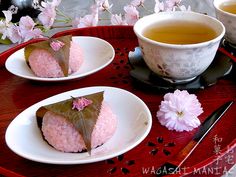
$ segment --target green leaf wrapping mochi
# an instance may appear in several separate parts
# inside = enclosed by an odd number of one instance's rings
[[[79,70],[83,62],[83,53],[82,49],[79,44],[73,41],[71,35],[66,35],[68,36],[64,36],[56,38],[49,38],[48,40],[36,43],[30,44],[26,46],[24,51],[25,59],[32,71],[36,76],[46,78],[53,78],[66,77],[71,74]]]
[[[82,96],[83,97],[72,98],[62,101],[48,105],[43,106],[38,109],[36,113],[37,120],[38,126],[42,133],[44,139],[52,146],[56,149],[60,151],[67,152],[81,152],[86,151],[91,152],[91,150],[101,145],[111,138],[114,133],[116,129],[117,123],[117,119],[115,115],[112,111],[110,107],[104,100],[103,96],[104,92],[99,92],[93,94]]]

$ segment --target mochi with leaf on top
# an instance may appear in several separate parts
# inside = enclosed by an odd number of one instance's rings
[[[35,75],[39,77],[48,78],[55,78],[66,77],[71,74],[79,70],[83,62],[83,52],[79,44],[71,40],[73,36],[69,35],[68,36],[64,36],[56,38],[51,38],[48,40],[32,44],[25,47],[25,58],[27,63]]]
[[[117,117],[112,111],[111,107],[103,99],[103,92],[100,92],[76,98],[72,98],[67,100],[40,107],[37,111],[36,114],[38,126],[42,133],[44,139],[53,147],[57,150],[64,152],[82,152],[87,151],[90,153],[92,149],[94,149],[99,146],[100,146],[106,142],[112,137],[116,130],[117,124]]]

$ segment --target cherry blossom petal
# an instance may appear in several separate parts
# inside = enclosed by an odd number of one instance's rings
[[[7,25],[10,21],[11,23],[12,17],[12,12],[10,10],[4,11],[6,10],[2,11],[5,17],[5,21]]]
[[[80,22],[78,26],[79,28],[84,27],[86,27],[97,26],[98,22],[98,14],[91,14],[87,15],[83,16],[85,17],[80,18]]]
[[[8,32],[7,28],[1,28],[0,26],[0,32],[2,35],[1,39],[4,39],[2,40],[6,39],[7,35],[8,37]]]
[[[200,123],[199,119],[197,118],[203,111],[200,103],[197,98],[195,94],[190,94],[186,91],[185,90],[183,91],[177,90],[173,93],[168,93],[164,96],[164,100],[162,101],[158,111],[157,112],[157,117],[162,126],[166,126],[169,130],[184,131],[190,131],[194,128],[199,127]]]
[[[191,6],[185,7],[187,6],[182,5],[178,7],[180,8],[179,9],[182,11],[191,11]]]
[[[28,33],[24,34],[26,35],[22,37],[24,37],[24,42],[30,40],[31,39],[44,37],[42,35],[42,31],[40,29],[36,28],[30,31],[28,31]]]
[[[125,21],[124,19],[123,21],[121,14],[117,15],[118,14],[112,14],[111,17],[111,24],[114,25],[128,25]]]
[[[3,39],[3,40],[10,36],[13,24],[11,21],[12,19],[12,12],[9,10],[5,11],[2,11],[5,17],[5,19],[1,20],[0,21],[0,32],[2,35],[1,39]]]
[[[86,107],[93,103],[93,101],[83,97],[79,98],[74,99],[72,105],[73,103],[72,108],[73,109],[78,109],[76,110],[81,111]]]
[[[0,33],[3,33],[5,29],[5,24],[3,20],[0,20]]]
[[[165,7],[164,2],[160,2],[159,0],[155,0],[156,3],[154,8],[154,12],[157,13],[161,12],[165,10]]]
[[[56,11],[54,7],[52,6],[47,6],[47,7],[42,10],[42,11],[38,16],[39,21],[43,24],[42,25],[46,27],[46,28],[50,28],[53,24],[56,17]]]
[[[58,7],[60,5],[61,1],[62,0],[53,0],[50,4],[55,7]]]
[[[167,0],[165,1],[168,8],[173,8],[173,7],[178,5],[179,3],[180,5],[181,0]]]
[[[35,23],[31,17],[29,16],[24,16],[22,17],[21,17],[19,22],[19,26],[21,30],[32,30],[34,28],[35,24]]]
[[[164,3],[159,1],[160,0],[155,0],[155,3],[154,12],[157,13],[164,11],[165,8]]]
[[[44,8],[50,7],[49,6],[54,8],[58,7],[61,2],[61,0],[52,0],[51,2],[49,1],[41,1],[41,6]]]
[[[23,39],[25,39],[24,41],[26,41],[26,39],[31,39],[32,38],[27,36],[31,36],[32,31],[34,28],[35,24],[32,18],[28,16],[24,16],[20,18],[19,25],[19,30],[21,35]]]
[[[99,9],[101,11],[109,10],[113,5],[113,4],[110,5],[108,0],[97,0],[96,2]]]
[[[8,36],[8,29],[7,31],[9,24],[7,24],[5,20],[0,20],[0,32],[2,35],[1,39],[5,40],[4,39]]]
[[[72,20],[72,26],[75,28],[80,28],[84,27],[97,26],[98,22],[98,13],[99,9],[97,4],[93,4],[90,8],[91,10],[91,14],[86,15],[83,17],[76,17],[76,18]]]
[[[58,40],[54,40],[50,42],[50,44],[51,48],[55,51],[59,51],[65,44],[62,42]]]
[[[56,16],[56,9],[59,5],[61,2],[61,0],[54,0],[51,2],[47,1],[47,2],[42,1],[41,4],[42,7],[40,8],[41,12],[38,16],[39,21],[41,22],[44,27],[49,28],[52,26],[55,20]]]
[[[125,19],[128,25],[134,25],[139,18],[139,13],[135,7],[130,5],[128,5],[124,7],[125,15]]]
[[[22,41],[22,37],[20,33],[19,26],[13,25],[11,25],[8,29],[8,37],[12,42],[13,43],[21,43]]]
[[[135,7],[138,7],[143,5],[145,0],[132,0],[130,4]]]

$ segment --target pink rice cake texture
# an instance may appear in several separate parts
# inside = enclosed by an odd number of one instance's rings
[[[64,76],[63,72],[60,66],[54,57],[47,51],[43,49],[37,49],[33,50],[29,57],[29,64],[31,68],[35,75],[39,77],[50,78],[55,78],[64,77]],[[71,74],[79,70],[83,62],[83,52],[80,46],[75,42],[71,41],[71,44],[69,58],[69,74]]]
[[[83,139],[79,132],[75,128],[73,125],[61,116],[49,111],[43,116],[42,129],[43,135],[47,142],[51,145],[56,149],[60,151],[67,152],[80,152],[87,149]],[[96,123],[94,129],[92,133],[91,144],[91,148],[93,149],[103,144],[111,138],[115,132],[117,125],[117,117],[112,111],[110,107],[107,103],[103,102],[101,108],[101,110]]]

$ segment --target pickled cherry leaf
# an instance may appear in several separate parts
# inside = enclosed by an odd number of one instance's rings
[[[49,52],[57,61],[63,72],[64,76],[68,76],[69,72],[69,61],[70,47],[72,39],[72,35],[66,35],[68,36],[64,36],[56,38],[51,38],[48,40],[35,43],[27,45],[24,51],[25,59],[28,65],[28,61],[29,57],[33,50],[38,49],[43,49]],[[57,40],[62,42],[65,44],[60,50],[56,51],[51,48],[50,43],[55,40]]]
[[[97,121],[98,117],[100,113],[101,107],[103,100],[103,96],[104,92],[100,92],[96,93],[84,96],[83,97],[87,99],[92,101],[92,104],[89,105],[83,109],[84,110],[79,111],[75,109],[72,109],[73,103],[74,98],[69,99],[41,107],[37,110],[36,114],[38,125],[41,129],[42,123],[42,119],[44,115],[47,111],[50,111],[54,113],[62,116],[68,121],[73,124],[73,125],[83,138],[88,152],[90,153],[91,151],[91,138],[94,127]]]

